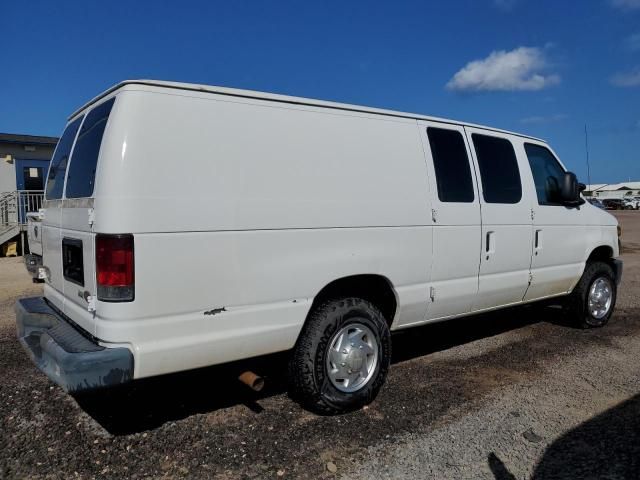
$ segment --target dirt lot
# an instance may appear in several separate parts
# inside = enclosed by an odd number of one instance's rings
[[[243,365],[218,367],[140,382],[132,389],[79,398],[70,397],[35,369],[15,339],[13,304],[18,297],[39,294],[42,287],[31,283],[19,259],[0,259],[0,478],[156,478],[497,478],[638,478],[640,474],[640,263],[640,212],[618,213],[623,229],[625,271],[616,313],[606,329],[582,331],[567,325],[557,308],[526,307],[424,327],[394,336],[394,364],[382,394],[370,407],[348,415],[322,418],[305,412],[288,398],[284,389],[284,354],[252,361],[250,366],[267,377],[266,391],[257,395],[237,383],[232,374]]]

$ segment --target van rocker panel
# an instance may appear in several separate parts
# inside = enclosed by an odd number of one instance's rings
[[[33,297],[18,300],[15,305],[17,324],[17,332],[19,340],[35,364],[54,382],[68,392],[76,392],[121,384],[130,381],[133,377],[134,360],[131,351],[126,348],[107,348],[96,343],[91,339],[83,335],[72,325],[48,305],[42,297]]]

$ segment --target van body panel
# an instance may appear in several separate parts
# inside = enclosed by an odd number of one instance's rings
[[[119,179],[99,186],[95,198],[110,205],[96,216],[96,232],[130,232],[203,231],[428,225],[430,221],[428,189],[420,140],[412,120],[382,118],[371,115],[319,111],[315,109],[255,102],[251,104],[212,96],[201,98],[171,93],[126,92],[127,116],[104,150],[117,160],[99,165],[99,177]],[[172,185],[189,186],[176,191],[156,177],[170,173]]]
[[[96,318],[96,336],[109,343],[131,342],[143,351],[169,339],[203,352],[197,356],[215,363],[220,354],[216,341],[248,342],[264,354],[292,347],[303,324],[306,314],[314,295],[333,280],[363,273],[382,274],[395,286],[398,303],[403,305],[396,320],[398,325],[423,320],[428,300],[427,272],[429,255],[419,254],[425,248],[430,250],[431,232],[429,227],[399,228],[266,230],[262,231],[169,233],[136,235],[136,278],[154,277],[154,282],[136,282],[136,298],[135,302],[115,303],[98,302]],[[256,327],[250,342],[246,337],[250,332],[252,317]],[[136,375],[147,375],[145,366],[139,372],[136,366]],[[243,349],[231,349],[239,355]]]
[[[525,142],[546,146],[544,142],[522,135],[430,117],[230,89],[137,80],[114,87],[75,113],[69,122],[84,121],[93,110],[115,98],[99,146],[91,196],[66,199],[66,184],[60,199],[46,199],[43,206],[43,264],[48,272],[44,294],[48,303],[106,348],[127,348],[133,356],[133,378],[169,373],[289,349],[295,344],[315,297],[327,284],[356,275],[377,275],[387,280],[398,305],[390,327],[395,329],[568,293],[578,281],[590,252],[604,244],[618,256],[616,219],[590,205],[569,209],[537,205],[535,185],[524,148]],[[135,300],[111,303],[97,300],[95,234],[123,234],[134,236]],[[523,195],[516,204],[488,203],[483,196],[482,178],[473,141],[474,133],[508,140],[514,147]],[[430,126],[460,133],[470,170],[474,201],[442,201],[438,194],[438,179],[427,131]],[[542,230],[543,247],[534,244],[536,229]],[[74,163],[75,136],[70,149],[70,164]],[[64,265],[72,267],[65,276]]]

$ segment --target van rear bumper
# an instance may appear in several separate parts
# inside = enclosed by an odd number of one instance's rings
[[[74,326],[49,306],[43,297],[32,297],[18,300],[15,305],[18,339],[38,368],[57,384],[70,393],[118,385],[130,381],[133,377],[134,360],[130,350],[122,347],[108,348],[97,344],[88,334],[84,335]]]

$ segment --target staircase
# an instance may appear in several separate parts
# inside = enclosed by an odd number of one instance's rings
[[[17,235],[20,231],[20,226],[18,222],[17,196],[17,192],[7,192],[3,193],[0,193],[0,246]]]
[[[8,192],[0,193],[0,246],[13,238],[26,228],[27,222],[26,213],[38,210],[42,205],[43,191],[14,191]]]

